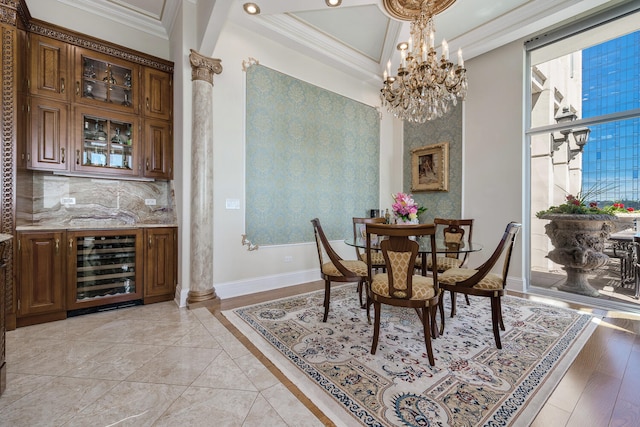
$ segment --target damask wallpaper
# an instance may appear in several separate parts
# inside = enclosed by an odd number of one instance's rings
[[[420,216],[420,222],[425,223],[432,222],[434,217],[447,218],[461,218],[462,170],[462,104],[458,103],[450,113],[441,118],[421,124],[405,122],[404,127],[404,160],[403,183],[405,192],[411,192],[411,150],[440,142],[449,142],[449,190],[445,192],[413,192],[414,198],[421,206],[427,207],[427,211]]]
[[[257,245],[274,245],[313,241],[313,230],[310,220],[318,217],[329,239],[341,239],[352,234],[352,216],[368,216],[369,209],[379,207],[380,126],[378,113],[374,108],[260,65],[252,65],[246,72],[246,227],[247,238]]]

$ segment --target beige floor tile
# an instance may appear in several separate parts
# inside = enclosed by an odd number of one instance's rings
[[[258,390],[263,390],[271,387],[279,383],[279,381],[256,357],[252,354],[242,356],[238,357],[233,360],[247,377],[248,377]]]
[[[191,328],[187,334],[176,341],[173,345],[177,346],[221,349],[222,347],[218,342],[204,326],[205,325],[199,324]]]
[[[227,389],[255,391],[259,391],[256,387],[242,370],[241,368],[237,366],[227,353],[221,352],[212,362],[193,383],[193,386]]]
[[[84,361],[66,372],[65,376],[92,378],[101,379],[124,380],[167,348],[163,346],[142,345],[134,344],[110,344],[107,348]]]
[[[227,427],[242,426],[245,419],[257,397],[258,392],[221,389],[215,389],[199,387],[189,387],[154,425],[154,427],[169,426],[169,427],[182,426],[197,427],[201,426],[206,427],[214,426]]]
[[[281,383],[262,391],[261,393],[269,403],[276,411],[279,415],[288,425],[298,427],[309,427],[322,426],[322,423]]]
[[[247,416],[243,424],[243,427],[287,427],[287,423],[281,418],[275,410],[261,394],[256,399]]]
[[[28,374],[53,375],[63,375],[67,372],[81,368],[87,360],[97,356],[101,352],[107,350],[112,344],[81,341],[59,341],[45,349],[41,348],[35,355],[31,356],[26,355],[16,360],[12,360],[10,371]]]
[[[15,427],[52,426],[62,426],[79,413],[82,409],[91,404],[106,393],[118,383],[113,381],[60,377],[56,377],[45,386],[37,389],[9,405],[0,412],[0,419],[3,425]],[[12,383],[7,385],[12,387]]]
[[[220,353],[222,350],[179,347],[168,347],[147,363],[128,377],[127,381],[146,382],[181,385],[190,385]]]
[[[122,382],[94,402],[83,409],[68,422],[64,427],[107,426],[151,426],[156,419],[160,417],[185,390],[185,386],[128,382]]]
[[[0,399],[0,413],[1,415],[2,410],[14,402],[35,391],[49,386],[49,383],[57,377],[50,376],[19,374],[7,373],[7,383],[10,384],[3,393]],[[0,421],[3,417],[0,415]],[[0,425],[2,424],[1,420]]]

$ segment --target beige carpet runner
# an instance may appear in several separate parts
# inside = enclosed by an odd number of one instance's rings
[[[437,365],[429,366],[419,321],[415,311],[383,306],[379,347],[375,356],[370,354],[373,326],[368,324],[365,310],[359,308],[355,286],[346,286],[333,288],[329,320],[322,324],[322,292],[316,292],[227,311],[222,313],[245,335],[338,426],[503,426],[528,425],[538,412],[594,329],[596,324],[590,315],[514,297],[503,298],[503,311],[506,330],[502,334],[503,350],[496,350],[492,333],[488,298],[472,298],[470,307],[460,297],[456,318],[447,317],[445,334],[432,342]]]

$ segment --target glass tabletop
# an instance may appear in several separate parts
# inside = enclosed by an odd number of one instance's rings
[[[482,250],[483,246],[476,242],[470,242],[465,240],[459,243],[455,242],[446,242],[441,238],[436,240],[436,253],[463,253],[476,252]],[[431,253],[431,244],[429,236],[422,236],[415,238],[419,245],[419,253],[424,254]],[[352,237],[344,240],[345,244],[361,248],[366,248],[366,239],[359,237],[355,239]],[[372,239],[372,248],[377,249],[379,248],[378,241]]]

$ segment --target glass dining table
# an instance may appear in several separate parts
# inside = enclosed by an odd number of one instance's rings
[[[441,238],[436,238],[436,254],[462,254],[482,251],[483,245],[479,243],[466,240],[459,242],[447,242]],[[427,255],[432,253],[430,238],[428,235],[415,238],[419,245],[418,253],[422,261],[422,275],[426,275],[427,271]],[[350,246],[366,249],[366,238],[362,237],[355,238],[351,237],[344,240],[344,243]],[[372,239],[372,249],[379,250],[379,243],[377,239]]]

